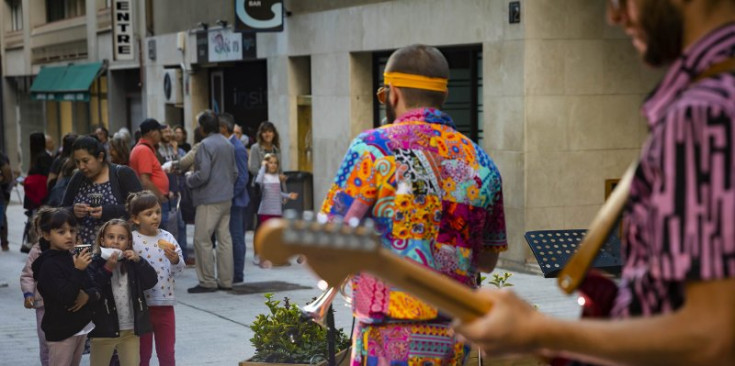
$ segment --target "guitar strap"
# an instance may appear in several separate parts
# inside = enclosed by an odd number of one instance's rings
[[[735,57],[731,57],[721,62],[711,65],[710,67],[694,77],[691,82],[692,85],[702,80],[721,74],[726,73],[735,72]]]
[[[574,254],[567,262],[557,278],[559,287],[566,293],[570,294],[580,286],[593,262],[609,236],[625,206],[634,174],[638,164],[634,163],[624,174],[613,192],[593,220],[587,233]],[[691,79],[690,85],[711,77],[725,73],[735,72],[735,56],[712,65]]]

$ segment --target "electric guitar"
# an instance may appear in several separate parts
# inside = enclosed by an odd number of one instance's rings
[[[380,238],[369,220],[359,227],[337,222],[319,222],[311,212],[298,219],[294,212],[288,212],[284,219],[271,219],[261,226],[255,236],[255,247],[261,258],[275,262],[284,262],[294,255],[305,255],[309,267],[332,287],[340,286],[345,277],[361,272],[368,272],[408,292],[439,309],[440,311],[464,322],[469,322],[481,317],[492,309],[493,304],[469,288],[433,270],[408,259],[400,257],[382,246]],[[578,247],[577,253],[570,259],[559,277],[559,286],[568,294],[579,289],[586,301],[583,306],[583,316],[605,317],[609,312],[616,294],[617,286],[603,275],[595,274],[586,277],[590,264],[606,240],[625,204],[636,165],[628,169],[612,194],[593,221],[591,227]],[[557,359],[551,361],[551,365],[564,365],[569,361]]]

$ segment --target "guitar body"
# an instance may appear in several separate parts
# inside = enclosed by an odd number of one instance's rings
[[[577,290],[580,298],[585,299],[583,304],[581,318],[595,318],[602,319],[609,318],[618,290],[618,285],[600,272],[595,270],[590,270],[585,278]],[[561,358],[555,358],[550,361],[550,366],[580,366],[589,364]]]

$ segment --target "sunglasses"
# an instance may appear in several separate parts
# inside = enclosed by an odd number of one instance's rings
[[[376,91],[376,96],[380,104],[383,105],[386,103],[387,97],[389,91],[389,87],[385,86],[378,88],[377,93]]]

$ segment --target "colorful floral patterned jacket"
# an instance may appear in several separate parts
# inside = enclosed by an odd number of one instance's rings
[[[382,236],[383,246],[469,286],[476,287],[476,256],[482,250],[501,251],[507,249],[501,182],[501,177],[494,163],[481,148],[456,130],[454,123],[448,115],[436,109],[414,109],[400,117],[392,124],[364,132],[353,140],[320,211],[330,217],[339,216],[347,220],[353,217],[373,219]],[[368,324],[394,320],[428,320],[437,318],[438,314],[435,308],[364,273],[353,280],[353,311],[359,320]]]

